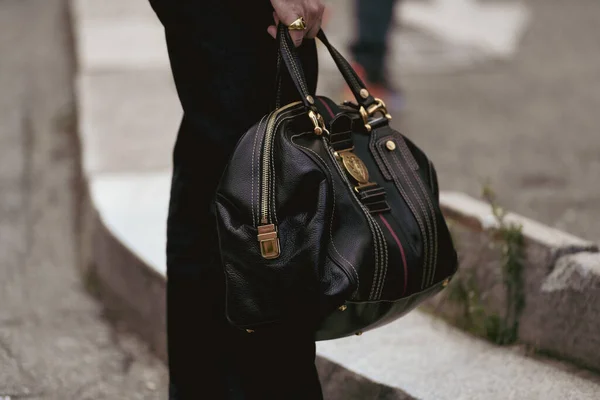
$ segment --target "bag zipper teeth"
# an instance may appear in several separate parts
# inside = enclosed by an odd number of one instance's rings
[[[257,238],[260,244],[261,255],[266,259],[274,259],[280,256],[280,247],[277,229],[274,219],[270,212],[269,202],[271,193],[274,189],[273,185],[272,160],[272,152],[273,139],[276,128],[276,122],[281,113],[301,103],[299,102],[293,102],[279,109],[272,113],[268,121],[265,133],[261,163],[261,173],[262,177],[261,188],[260,211],[260,226],[258,226],[258,233]]]
[[[255,139],[253,147],[252,158],[251,162],[252,168],[251,200],[252,212],[252,220],[253,226],[257,227],[259,225],[260,213],[260,168],[256,165],[255,161],[260,162],[261,153],[260,152],[264,138],[263,123],[268,122],[269,114],[261,119],[255,133]],[[254,185],[256,181],[256,190],[254,190]],[[266,131],[266,123],[264,128]],[[257,172],[255,175],[255,168]],[[258,148],[258,154],[256,153]]]
[[[278,116],[284,111],[300,103],[301,102],[295,102],[287,105],[272,113],[267,124],[263,148],[261,167],[262,176],[261,193],[261,213],[260,224],[267,224],[271,221],[269,213],[269,194],[271,186],[271,177],[270,173],[271,169],[271,156],[275,123]]]

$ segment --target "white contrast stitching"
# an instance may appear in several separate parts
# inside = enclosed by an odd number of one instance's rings
[[[304,90],[304,91],[303,95],[308,94],[310,94],[309,93],[305,85],[304,86],[304,81],[301,77],[299,72],[296,67],[295,60],[293,56],[286,40],[283,40],[284,47],[287,52],[290,59],[290,63],[292,67],[294,73],[300,85],[302,90]]]
[[[431,265],[428,282],[431,285],[433,281],[436,269],[437,257],[437,249],[438,245],[437,240],[437,222],[435,216],[435,211],[429,197],[426,192],[425,188],[419,176],[413,168],[412,173],[424,195],[426,203],[431,214],[431,218],[427,218],[427,222],[431,221],[433,228],[433,237],[429,239],[432,241],[433,250],[430,255],[432,264]],[[399,146],[404,156],[409,158],[409,165],[411,158],[416,165],[416,161],[410,152],[403,139]],[[422,201],[418,198],[420,203]],[[415,189],[412,190],[416,192]],[[423,208],[426,207],[422,205]]]
[[[368,297],[370,299],[376,298],[377,294],[379,291],[379,287],[382,269],[387,268],[387,245],[385,237],[380,227],[377,223],[371,216],[370,212],[357,197],[351,184],[349,183],[345,173],[341,168],[338,162],[334,162],[336,168],[352,194],[363,211],[368,222],[370,230],[373,236],[374,242],[375,269],[373,275],[371,290]],[[381,257],[384,264],[380,264],[379,259]]]
[[[379,292],[380,276],[381,278],[380,272],[382,269],[387,268],[387,243],[384,235],[380,227],[375,220],[371,217],[370,212],[357,197],[353,189],[339,163],[334,162],[336,168],[352,194],[363,211],[369,224],[369,228],[374,238],[375,256],[375,271],[373,275],[371,290],[369,295],[369,299],[376,298],[377,294]],[[379,263],[379,256],[385,264],[385,265]],[[380,240],[382,244],[380,246]]]
[[[360,285],[359,276],[355,268],[352,263],[347,260],[339,251],[336,247],[333,241],[332,231],[332,227],[333,219],[335,212],[335,188],[333,182],[331,186],[333,191],[333,200],[332,213],[329,227],[330,241],[333,247],[336,252],[352,269],[356,277],[357,281],[357,291]],[[329,171],[333,179],[333,173],[327,164],[324,159],[311,149],[304,146],[300,144],[294,143],[297,145],[312,153],[322,161],[325,166]],[[301,134],[295,135],[291,138],[293,143],[294,138],[310,133],[306,132]]]
[[[269,173],[270,184],[269,187],[271,198],[271,202],[273,209],[268,208],[267,212],[270,217],[271,211],[273,211],[273,222],[278,226],[277,212],[276,214],[275,178],[276,176],[274,162],[274,153],[273,146],[275,139],[276,133],[279,128],[283,122],[289,119],[302,115],[304,111],[291,115],[295,110],[292,109],[282,114],[281,115],[279,120],[273,129],[274,134],[272,138],[271,151],[271,169],[268,171]]]
[[[383,291],[385,284],[385,280],[387,276],[387,272],[389,267],[388,256],[387,245],[387,241],[384,236],[383,241],[385,249],[385,260],[383,270],[383,276],[381,280],[380,285],[378,299],[380,299],[383,295]]]
[[[393,158],[396,164],[401,171],[405,178],[409,186],[416,198],[422,210],[425,214],[425,224],[427,228],[427,240],[430,246],[433,247],[433,239],[430,235],[431,229],[430,222],[428,216],[428,210],[425,206],[412,183],[405,170],[401,165],[395,153],[396,152],[391,152]],[[429,267],[431,267],[431,263],[434,255],[430,252],[428,252]],[[426,281],[429,281],[429,277],[431,268],[428,268]]]
[[[252,165],[251,191],[251,199],[252,221],[255,227],[259,224],[255,215],[254,204],[254,188],[255,172],[255,168],[254,164],[256,156],[256,147],[257,141],[261,128],[261,126],[268,114],[261,119],[257,128],[255,135],[253,146],[251,165]],[[260,157],[258,157],[259,161],[260,163]],[[257,194],[259,192],[257,189]],[[258,199],[257,202],[258,204]]]
[[[418,213],[413,203],[410,199],[407,193],[400,183],[396,174],[392,173],[393,169],[388,160],[384,157],[382,157],[383,162],[385,163],[391,174],[396,186],[402,195],[405,201],[411,210],[419,226],[421,233],[424,237],[423,246],[424,257],[423,262],[423,268],[424,268],[422,280],[422,287],[424,286],[425,276],[428,270],[428,264],[429,258],[428,251],[427,234],[425,226]],[[381,149],[380,145],[377,146]]]
[[[414,170],[413,173],[424,195],[427,204],[431,213],[431,219],[434,233],[433,238],[434,245],[433,246],[433,257],[432,270],[430,279],[429,284],[431,285],[433,282],[436,270],[437,258],[438,237],[437,228],[437,223],[434,209],[430,199],[427,195],[426,190],[422,181],[418,175]]]
[[[338,162],[333,162],[340,175],[350,190],[350,191],[363,211],[367,220],[372,235],[374,240],[374,247],[375,267],[373,275],[371,290],[369,294],[369,298],[375,297],[378,287],[374,284],[378,283],[378,279],[381,269],[379,260],[381,258],[386,259],[380,246],[380,242],[382,234],[378,226],[371,216],[369,211],[356,196],[351,186],[348,181],[344,171],[343,172]]]

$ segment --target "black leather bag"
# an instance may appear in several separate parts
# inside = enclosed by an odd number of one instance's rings
[[[215,200],[219,240],[226,280],[226,315],[231,324],[250,333],[265,331],[283,327],[315,329],[316,340],[332,339],[354,334],[386,324],[402,316],[443,288],[457,270],[457,256],[438,201],[439,191],[434,165],[412,142],[389,126],[390,118],[382,101],[372,97],[350,65],[320,31],[319,38],[327,48],[358,101],[339,105],[324,97],[313,97],[308,91],[303,71],[287,29],[281,26],[278,32],[281,58],[303,100],[278,108],[258,121],[240,140],[221,179]]]

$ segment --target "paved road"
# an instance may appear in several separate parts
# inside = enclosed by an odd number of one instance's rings
[[[103,318],[102,309],[85,291],[76,267],[74,224],[75,204],[73,194],[76,166],[76,140],[73,121],[73,89],[71,79],[73,67],[64,0],[0,0],[0,395],[12,395],[14,399],[24,398],[39,400],[166,399],[166,368],[136,339],[126,334],[113,331]]]

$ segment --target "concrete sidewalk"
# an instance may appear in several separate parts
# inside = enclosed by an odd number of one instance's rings
[[[600,391],[600,379],[595,375],[554,361],[529,357],[523,349],[498,347],[479,339],[474,338],[440,320],[419,312],[413,312],[394,323],[371,332],[366,332],[359,338],[354,337],[318,343],[317,348],[319,354],[363,376],[394,388],[400,388],[416,398],[424,400],[504,400],[508,399],[523,400],[596,400]]]
[[[0,2],[0,397],[9,396],[13,399],[48,400],[133,400],[166,399],[166,368],[140,340],[111,326],[103,312],[103,306],[90,297],[82,281],[76,255],[77,188],[79,161],[72,80],[74,68],[66,0],[5,0]]]

